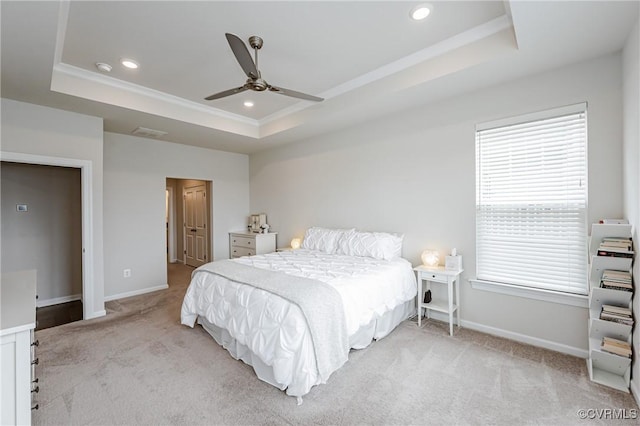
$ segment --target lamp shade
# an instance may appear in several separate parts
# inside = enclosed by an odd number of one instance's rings
[[[437,251],[433,250],[424,250],[421,255],[421,259],[424,265],[427,266],[433,267],[438,265],[440,260],[439,254]]]
[[[299,249],[301,245],[301,239],[299,238],[293,238],[290,243],[292,249]]]

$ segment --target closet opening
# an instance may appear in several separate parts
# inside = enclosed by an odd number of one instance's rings
[[[3,272],[34,269],[37,275],[36,330],[52,327],[83,319],[82,210],[81,169],[72,167],[18,163],[3,161],[0,166],[2,230],[2,254],[1,265]]]

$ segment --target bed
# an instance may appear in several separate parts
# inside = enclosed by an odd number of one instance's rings
[[[307,230],[300,249],[214,262],[201,266],[194,271],[182,305],[181,323],[192,328],[198,323],[235,358],[251,365],[259,378],[297,398],[299,404],[313,386],[327,382],[330,375],[347,361],[349,350],[366,348],[372,341],[385,337],[400,323],[414,314],[417,285],[411,264],[400,256],[403,236],[385,233],[358,232],[353,229],[339,230],[314,227]]]

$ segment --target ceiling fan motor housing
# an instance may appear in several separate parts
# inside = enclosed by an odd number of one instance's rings
[[[268,85],[266,81],[260,78],[256,79],[249,79],[248,78],[247,83],[253,91],[263,91],[267,89]]]
[[[250,46],[254,49],[261,49],[261,48],[263,45],[263,40],[261,37],[257,36],[252,36],[248,39]]]

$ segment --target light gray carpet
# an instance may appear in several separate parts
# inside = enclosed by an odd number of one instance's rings
[[[638,409],[632,396],[589,382],[584,360],[460,328],[451,338],[445,324],[429,320],[421,330],[411,321],[404,322],[389,336],[364,350],[352,351],[346,365],[331,376],[328,384],[315,387],[305,398],[303,406],[297,406],[295,399],[257,379],[251,367],[233,359],[199,327],[192,329],[180,325],[179,313],[191,269],[180,265],[170,265],[168,290],[107,303],[107,317],[73,323],[36,332],[39,341],[37,374],[40,379],[39,410],[33,412],[33,424],[141,424],[224,425],[247,424],[506,424],[600,424],[606,421],[581,421],[577,416],[578,409]]]

